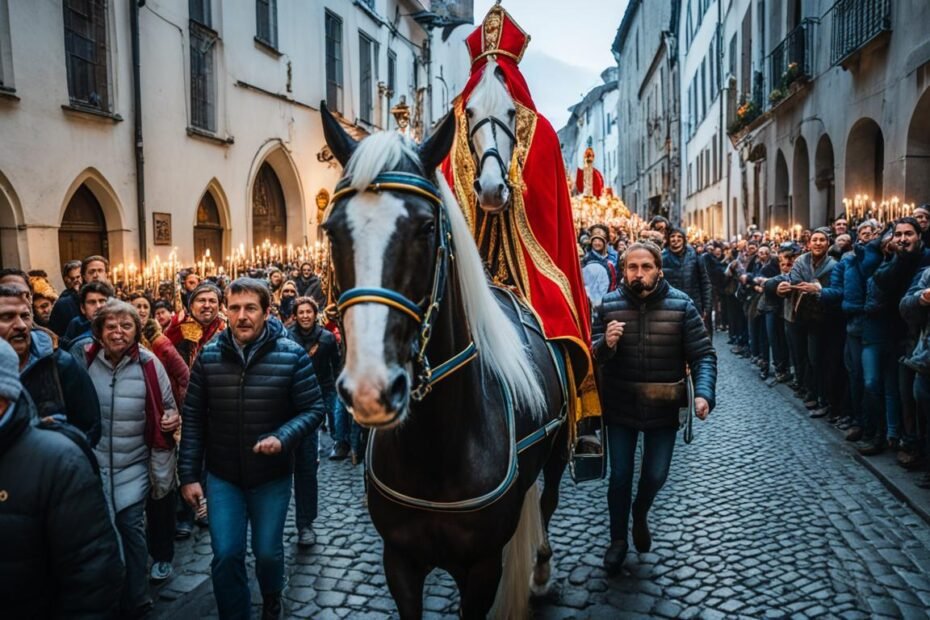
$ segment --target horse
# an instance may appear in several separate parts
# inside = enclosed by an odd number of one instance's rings
[[[466,220],[447,184],[435,170],[452,146],[455,120],[449,115],[420,147],[396,132],[380,132],[356,143],[322,103],[321,110],[325,139],[344,169],[322,226],[331,245],[331,296],[335,294],[345,349],[345,365],[337,380],[337,392],[358,423],[371,429],[366,459],[367,501],[372,521],[383,540],[383,562],[387,583],[402,619],[422,616],[424,579],[435,567],[449,572],[458,587],[462,618],[527,616],[531,573],[537,586],[545,586],[550,574],[549,557],[536,552],[544,540],[542,529],[557,505],[559,484],[566,466],[565,367],[559,352],[547,344],[532,314],[508,290],[491,287]],[[540,495],[536,481],[541,471],[545,487]]]

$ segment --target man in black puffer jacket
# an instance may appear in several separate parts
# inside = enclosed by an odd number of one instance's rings
[[[652,544],[646,515],[666,479],[679,423],[679,408],[687,407],[686,366],[690,368],[694,386],[694,405],[697,416],[703,421],[715,405],[716,354],[698,310],[686,294],[674,288],[663,278],[661,253],[657,246],[648,242],[632,244],[624,254],[621,263],[623,283],[618,290],[604,297],[602,305],[596,310],[593,331],[593,352],[601,370],[601,393],[607,432],[611,474],[608,492],[611,542],[603,562],[609,574],[619,572],[628,549],[627,531],[632,502],[634,545],[640,553],[648,552]],[[632,482],[636,447],[640,431],[645,436],[640,480],[636,500],[632,501]]]
[[[82,451],[77,442],[84,442],[81,431],[57,422],[32,424],[37,414],[31,399],[19,381],[18,356],[6,341],[0,340],[0,551],[0,598],[4,618],[113,618],[116,614],[123,574],[116,534],[108,513],[101,483],[94,469],[93,455],[86,443]]]
[[[704,263],[693,248],[687,244],[685,232],[678,228],[674,228],[670,232],[668,238],[668,246],[662,253],[662,258],[664,277],[671,286],[687,294],[694,303],[700,315],[705,318],[712,308],[712,291],[711,282]]]
[[[256,572],[263,599],[263,618],[279,618],[281,611],[280,597],[284,584],[283,529],[290,499],[293,462],[291,453],[305,436],[317,429],[325,416],[323,402],[310,358],[300,345],[288,339],[279,320],[269,317],[270,292],[264,282],[242,277],[227,286],[228,328],[203,348],[194,364],[183,412],[183,427],[178,470],[184,499],[202,514],[206,507],[200,481],[202,458],[206,454],[207,497],[210,503],[209,525],[213,552],[212,573],[213,587],[220,618],[249,617],[251,606],[245,563],[247,522],[251,525],[253,550],[256,557]]]

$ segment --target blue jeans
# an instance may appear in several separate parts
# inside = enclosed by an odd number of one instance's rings
[[[677,429],[659,429],[643,431],[643,455],[640,478],[635,502],[632,501],[632,484],[637,443],[640,431],[623,425],[608,425],[607,429],[610,470],[608,497],[611,541],[626,541],[631,507],[637,515],[646,515],[657,494],[665,483],[670,467]]]
[[[862,359],[864,387],[864,416],[867,420],[862,432],[867,439],[877,435],[882,439],[881,427],[885,426],[887,438],[898,438],[901,412],[901,403],[898,380],[898,364],[892,343],[888,342],[864,343]],[[881,415],[883,410],[885,415],[883,425]]]
[[[318,514],[318,495],[319,431],[315,430],[303,438],[294,453],[295,462],[294,475],[294,490],[296,514],[296,526],[298,530],[311,526]]]
[[[291,493],[291,476],[286,476],[252,489],[245,489],[208,473],[208,493],[209,525],[213,555],[211,567],[214,594],[220,619],[249,619],[251,614],[251,599],[245,563],[246,555],[247,526],[251,525],[251,539],[257,577],[261,593],[280,593],[284,586],[284,557],[283,534]]]
[[[849,380],[849,392],[854,420],[857,425],[862,426],[864,417],[863,400],[864,383],[862,361],[862,353],[863,347],[861,333],[847,333],[844,351],[844,362]]]

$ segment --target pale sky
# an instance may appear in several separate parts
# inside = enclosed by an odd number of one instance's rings
[[[587,91],[601,83],[600,73],[615,62],[610,49],[626,7],[628,0],[575,0],[568,2],[561,0],[504,0],[501,4],[532,38],[520,67],[527,80],[536,105],[558,131],[568,120],[568,106],[580,101]],[[474,0],[475,22],[480,23],[495,0]]]

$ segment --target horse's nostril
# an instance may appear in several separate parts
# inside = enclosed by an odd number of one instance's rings
[[[497,188],[497,196],[499,199],[503,198],[504,193],[506,189],[506,188],[505,184],[501,183],[500,183]]]
[[[408,376],[402,371],[398,371],[390,383],[386,394],[389,407],[393,411],[397,412],[405,407],[409,394]]]
[[[481,188],[480,181],[476,179],[474,182],[474,189],[477,194],[481,194]]]

